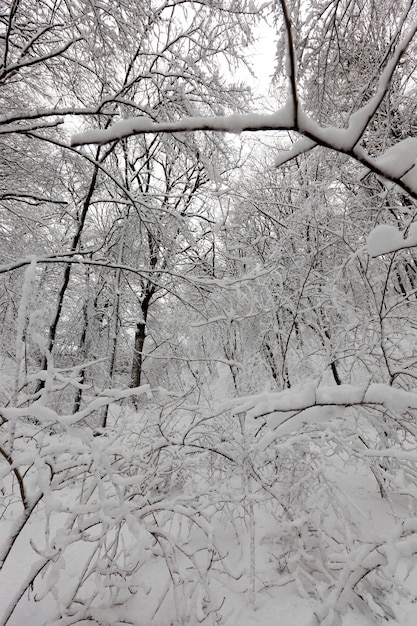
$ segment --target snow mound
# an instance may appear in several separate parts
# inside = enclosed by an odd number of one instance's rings
[[[367,249],[368,253],[371,257],[375,257],[400,250],[406,248],[417,246],[417,223],[412,223],[408,231],[408,236],[404,238],[403,233],[393,225],[381,224],[375,227],[368,236],[367,241]]]

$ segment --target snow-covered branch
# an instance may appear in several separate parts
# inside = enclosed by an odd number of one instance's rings
[[[78,41],[80,41],[79,36],[59,47],[48,52],[43,55],[22,59],[5,67],[3,71],[0,74],[0,81],[2,81],[8,76],[17,72],[18,72],[24,68],[43,63],[53,58],[58,57],[62,54]]]
[[[10,134],[15,133],[27,133],[36,130],[48,128],[52,128],[63,124],[64,120],[62,118],[58,118],[51,121],[46,121],[34,122],[31,124],[23,124],[25,125],[13,124],[0,126],[0,135]]]
[[[281,434],[294,431],[305,423],[315,424],[327,421],[336,415],[339,408],[366,406],[390,408],[404,412],[408,410],[417,410],[417,393],[401,390],[385,384],[375,383],[365,386],[358,386],[346,384],[331,386],[321,386],[311,383],[299,388],[290,389],[275,393],[266,393],[242,398],[234,402],[233,410],[235,414],[246,413],[248,418],[255,419],[264,418],[268,426],[274,430],[278,429]]]
[[[323,128],[299,109],[297,126],[293,114],[293,105],[291,99],[285,106],[273,114],[237,114],[226,116],[184,118],[175,122],[154,122],[144,117],[126,119],[107,129],[88,130],[81,133],[74,134],[71,139],[71,146],[76,147],[89,144],[104,144],[132,136],[149,133],[178,133],[200,131],[208,131],[238,134],[245,132],[268,131],[295,131],[303,136],[288,152],[284,152],[277,157],[276,164],[278,166],[312,149],[318,144],[335,151],[347,154],[376,174],[394,183],[417,199],[417,178],[414,165],[398,173],[398,168],[393,168],[391,158],[400,155],[406,146],[401,142],[376,159],[356,143],[363,132],[363,116],[353,117],[354,122],[350,124],[348,130],[334,127]]]
[[[103,106],[102,102],[96,107],[85,108],[69,107],[56,107],[46,108],[48,107],[17,111],[10,113],[0,115],[0,125],[8,125],[16,122],[36,119],[54,116],[61,117],[67,115],[75,116],[80,115],[93,115],[99,113],[102,115],[115,115],[114,111],[108,112],[101,110]]]
[[[238,134],[247,131],[286,130],[294,128],[294,117],[292,111],[292,104],[290,100],[283,108],[272,114],[258,114],[254,113],[244,114],[235,114],[228,116],[198,117],[186,118],[173,122],[155,122],[145,117],[130,118],[119,122],[107,129],[90,130],[75,134],[71,137],[71,146],[75,147],[88,144],[104,144],[139,134],[164,132],[169,133],[175,133],[197,131],[211,131]]]
[[[367,238],[367,249],[370,256],[375,257],[382,255],[417,246],[417,223],[413,223],[409,228],[406,236],[393,225],[385,224],[381,224],[375,227],[370,233]]]
[[[51,424],[60,424],[70,426],[78,423],[97,412],[102,408],[121,400],[150,394],[150,389],[149,385],[143,385],[139,387],[123,389],[105,389],[82,409],[72,414],[59,414],[54,410],[45,406],[41,399],[32,403],[29,408],[9,407],[4,407],[0,409],[0,415],[6,420],[12,422],[27,417],[34,418],[44,425]]]
[[[329,127],[322,127],[304,112],[298,100],[295,78],[295,60],[292,54],[291,23],[286,12],[286,4],[282,3],[283,12],[287,17],[286,23],[289,40],[289,52],[288,73],[291,85],[291,92],[284,107],[272,114],[236,114],[228,116],[200,117],[184,118],[174,122],[156,122],[146,117],[127,118],[106,129],[92,129],[72,135],[71,146],[75,147],[90,144],[103,144],[136,135],[148,133],[172,133],[208,131],[238,134],[244,132],[271,131],[297,131],[302,137],[288,152],[278,156],[276,160],[277,166],[312,149],[316,145],[320,145],[350,156],[378,175],[396,184],[413,197],[417,199],[417,180],[415,164],[416,152],[414,146],[410,152],[412,138],[406,139],[388,150],[378,158],[374,158],[358,143],[378,110],[389,88],[394,73],[400,60],[417,32],[417,21],[414,22],[406,34],[395,48],[393,54],[381,74],[375,94],[366,104],[350,116],[347,128]],[[398,157],[406,152],[410,156],[405,167],[398,166]]]
[[[299,104],[297,80],[296,52],[295,48],[291,21],[287,4],[285,0],[280,0],[281,7],[286,31],[287,41],[286,69],[290,84],[291,97],[293,108],[294,125],[298,126],[298,114]]]

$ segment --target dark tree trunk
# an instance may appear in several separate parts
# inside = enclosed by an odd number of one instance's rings
[[[80,353],[84,361],[86,355],[87,342],[88,318],[88,305],[86,301],[83,306],[83,327],[81,336],[80,341]],[[82,394],[82,387],[77,387],[75,395],[73,409],[73,414],[79,411],[81,406]],[[80,382],[82,386],[85,381],[85,369],[83,368],[80,372]]]
[[[137,322],[135,337],[134,352],[133,357],[131,377],[131,387],[136,387],[140,386],[142,377],[143,351],[144,344],[146,336],[146,321]]]
[[[43,371],[47,369],[47,354],[53,351],[55,343],[57,329],[61,316],[65,296],[70,279],[71,271],[71,263],[65,266],[63,279],[58,296],[54,317],[51,323],[49,330],[47,346],[47,352],[42,358],[41,367]],[[99,169],[98,165],[95,165],[87,194],[84,201],[81,213],[79,217],[77,228],[70,249],[72,252],[76,251],[79,244],[84,227],[87,215],[95,188]],[[39,392],[44,386],[44,381],[40,380],[37,387],[36,392]],[[98,159],[99,149],[95,157]]]
[[[146,337],[146,325],[149,309],[151,299],[155,291],[155,287],[151,285],[148,289],[144,298],[141,303],[141,319],[136,325],[134,349],[131,373],[131,387],[137,387],[141,385],[143,368],[143,350]]]
[[[131,375],[131,388],[140,386],[142,378],[143,362],[143,349],[146,337],[146,326],[150,303],[157,289],[156,285],[149,282],[144,285],[143,298],[141,302],[141,320],[137,323],[135,335],[135,339]],[[148,231],[148,241],[150,268],[155,271],[158,261],[158,246],[156,241],[151,232]]]

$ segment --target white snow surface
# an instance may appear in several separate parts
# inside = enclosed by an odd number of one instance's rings
[[[417,156],[417,138],[412,137],[408,137],[385,151],[381,156],[377,157],[375,161],[378,166],[379,167],[388,173],[394,178],[401,178],[413,168],[415,168]]]
[[[286,420],[289,414],[294,414],[305,411],[314,407],[344,407],[362,405],[373,405],[383,406],[400,410],[417,409],[417,393],[410,392],[381,383],[374,383],[363,386],[359,386],[347,384],[330,386],[318,386],[316,382],[312,382],[301,387],[296,387],[278,392],[258,394],[235,401],[234,413],[246,412],[249,418],[256,418],[268,416],[275,414],[284,414],[284,417],[275,417],[270,425],[275,428],[280,425],[281,419]]]
[[[292,102],[288,101],[281,109],[272,114],[258,114],[254,113],[244,114],[234,114],[229,116],[193,117],[182,119],[175,122],[155,122],[149,118],[141,117],[129,118],[118,122],[108,129],[93,129],[72,135],[71,145],[76,146],[94,143],[106,143],[137,134],[149,132],[184,132],[198,130],[210,130],[221,131],[238,134],[246,130],[264,130],[284,128],[290,128],[293,124],[293,109]]]
[[[413,223],[408,230],[408,234],[405,238],[404,235],[399,229],[392,225],[385,224],[381,224],[375,227],[369,234],[367,238],[367,248],[368,254],[372,257],[376,257],[385,254],[394,252],[403,249],[417,246],[417,223]]]
[[[348,503],[356,540],[344,555],[338,543],[329,557],[334,560],[336,585],[328,592],[324,580],[322,601],[300,592],[303,573],[302,558],[311,559],[312,572],[327,529],[337,527],[334,509],[321,511],[328,501],[325,491],[318,480],[311,515],[298,514],[294,522],[289,522],[261,499],[257,502],[256,493],[246,494],[246,507],[253,497],[254,548],[256,560],[256,593],[252,607],[250,600],[250,558],[251,542],[247,513],[242,520],[242,494],[239,476],[212,480],[220,509],[224,498],[235,511],[233,523],[213,510],[211,521],[206,519],[208,495],[200,498],[201,513],[191,507],[191,492],[182,490],[148,502],[142,502],[135,518],[137,504],[117,500],[117,509],[113,508],[109,493],[102,492],[104,507],[97,512],[95,502],[79,501],[75,483],[65,483],[62,489],[48,490],[49,481],[45,480],[45,507],[40,506],[21,533],[12,555],[0,575],[0,622],[26,577],[42,563],[43,554],[62,547],[63,554],[57,554],[44,579],[39,577],[34,586],[21,598],[7,626],[42,626],[74,623],[65,612],[83,567],[94,547],[100,523],[111,523],[114,514],[127,519],[120,541],[126,552],[144,563],[138,571],[138,585],[129,593],[123,591],[124,577],[110,573],[106,578],[104,554],[100,572],[89,580],[85,594],[96,586],[99,598],[91,610],[91,621],[81,618],[86,607],[80,605],[80,624],[95,623],[105,625],[126,623],[165,626],[184,623],[231,626],[237,625],[266,626],[276,623],[298,626],[312,626],[318,614],[323,626],[369,626],[371,617],[355,603],[349,590],[363,575],[365,568],[387,567],[392,574],[393,587],[406,584],[410,595],[405,597],[384,590],[394,611],[392,626],[415,626],[415,574],[412,570],[412,555],[417,549],[417,524],[414,518],[401,521],[406,502],[380,499],[374,478],[367,467],[334,456],[324,457],[330,481],[340,485],[340,494]],[[313,411],[317,422],[330,416],[328,408],[372,402],[404,408],[417,406],[417,396],[379,383],[360,387],[320,385],[312,382],[295,389],[251,396],[237,401],[255,418],[263,411],[277,411],[269,423],[281,433],[278,412],[285,418],[297,411]],[[117,491],[126,483],[141,487],[142,476],[134,473],[117,476],[105,462],[112,449],[111,437],[94,438],[91,433],[72,428],[64,436],[44,434],[42,458],[63,457],[70,451],[80,465],[90,460],[101,461]],[[183,556],[175,561],[182,571],[175,571],[178,600],[164,590],[167,573],[166,560],[149,533],[156,530],[168,538],[187,532]],[[204,571],[204,534],[218,547],[226,568],[214,567],[206,589],[199,577],[199,567]],[[108,606],[105,583],[120,580],[120,605]],[[0,518],[0,539],[11,534],[14,510],[12,506]],[[295,437],[281,445],[274,454],[278,464],[298,441]],[[161,510],[169,513],[166,525],[153,526],[149,520]],[[124,424],[125,432],[138,425],[144,415],[134,413]],[[105,389],[99,398],[124,398],[125,392]],[[206,611],[208,590],[211,605],[219,609],[207,618]],[[77,525],[65,525],[66,516],[78,515]],[[141,453],[126,446],[125,459]],[[191,555],[196,565],[194,570],[186,560],[187,553]],[[51,544],[45,543],[45,517]],[[301,481],[315,480],[313,472],[302,477]],[[16,457],[17,464],[25,465],[24,457]],[[154,454],[160,443],[154,441],[151,450]],[[178,524],[180,515],[189,523]],[[97,487],[104,484],[100,475]],[[194,517],[199,523],[191,527]],[[180,613],[176,621],[176,607]],[[83,542],[83,531],[88,541]]]

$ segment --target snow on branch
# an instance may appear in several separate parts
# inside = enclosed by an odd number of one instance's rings
[[[408,31],[395,47],[392,56],[381,73],[375,95],[362,107],[350,116],[347,128],[329,127],[322,127],[304,112],[298,99],[295,82],[295,75],[294,57],[290,65],[291,92],[284,107],[272,114],[236,114],[228,116],[198,117],[183,118],[174,122],[155,122],[150,118],[144,116],[125,119],[106,129],[92,129],[72,135],[71,146],[75,147],[90,144],[104,144],[139,134],[152,133],[172,133],[202,131],[233,133],[264,131],[297,131],[302,137],[289,151],[277,156],[276,166],[282,165],[291,159],[310,150],[316,145],[321,145],[330,149],[349,155],[373,172],[398,185],[413,197],[417,199],[417,175],[415,163],[417,152],[417,139],[409,138],[397,144],[375,159],[358,143],[381,104],[387,92],[398,63],[417,32],[417,20]],[[403,22],[393,38],[393,44],[399,35]],[[288,20],[287,29],[290,37],[290,24]],[[285,13],[286,3],[282,2],[282,7]],[[291,51],[292,39],[288,43]]]
[[[285,106],[273,114],[239,114],[224,116],[183,118],[175,122],[155,122],[145,117],[130,118],[119,122],[106,129],[93,129],[72,135],[71,148],[89,144],[105,144],[135,135],[150,133],[173,133],[203,131],[223,132],[237,134],[247,131],[251,132],[262,131],[297,131],[302,137],[289,151],[285,151],[275,160],[275,166],[279,166],[319,145],[348,155],[364,165],[367,169],[399,186],[413,197],[417,199],[417,169],[415,165],[415,158],[411,161],[412,156],[417,156],[417,140],[409,138],[390,148],[378,158],[373,157],[357,143],[363,128],[363,116],[353,117],[355,124],[351,121],[349,128],[322,127],[298,107],[298,126],[296,126],[292,101],[290,99]],[[405,165],[400,167],[396,164],[406,153],[407,157]]]
[[[31,255],[8,264],[0,265],[0,274],[7,273],[31,264],[33,260],[37,263],[70,263],[68,262],[77,263],[84,263],[83,257],[95,252],[95,250],[85,250],[81,251],[73,251],[56,253],[43,257],[38,257]],[[80,257],[76,259],[70,257]]]
[[[228,116],[196,117],[181,119],[175,122],[155,122],[145,117],[136,117],[123,120],[106,129],[87,130],[81,133],[74,134],[71,139],[71,146],[75,147],[88,144],[104,144],[138,134],[163,132],[172,133],[195,131],[212,131],[238,134],[245,131],[286,130],[293,128],[294,123],[292,102],[290,102],[274,114],[235,114]]]
[[[380,76],[377,89],[375,95],[362,107],[350,116],[348,130],[353,147],[359,141],[373,117],[374,117],[385,96],[388,91],[390,83],[396,68],[401,58],[417,32],[417,22],[416,20],[403,38],[397,45],[391,58],[386,65]],[[394,41],[399,37],[403,24],[402,22],[391,40]],[[412,1],[409,6],[411,8]]]
[[[397,525],[394,530],[386,540],[377,542],[361,543],[353,549],[348,560],[341,567],[341,571],[338,581],[322,605],[315,612],[315,623],[324,626],[332,626],[336,623],[340,623],[339,617],[359,582],[363,581],[367,576],[382,566],[387,566],[392,571],[391,577],[396,570],[400,556],[414,557],[417,552],[417,528],[415,520],[409,520]]]
[[[284,164],[300,155],[305,153],[317,146],[317,143],[314,141],[305,137],[302,137],[294,143],[290,149],[286,151],[282,151],[279,155],[275,160],[275,167],[279,167]]]
[[[408,236],[404,237],[403,233],[399,229],[392,225],[385,224],[381,224],[375,227],[370,233],[367,238],[367,248],[368,254],[372,257],[376,257],[382,255],[417,246],[417,223],[412,223],[408,231]]]
[[[280,0],[281,8],[284,20],[287,37],[286,69],[290,84],[291,98],[292,102],[295,125],[298,126],[298,114],[299,104],[297,80],[296,53],[294,42],[292,26],[291,20],[287,5],[285,0]]]
[[[67,115],[94,115],[98,113],[102,115],[115,115],[114,111],[101,110],[106,102],[104,99],[98,106],[89,108],[63,107],[54,107],[50,108],[46,107],[29,110],[14,111],[6,114],[0,115],[0,126],[9,125],[15,122],[24,121],[54,116],[61,117]],[[129,100],[128,104],[131,104]]]
[[[21,59],[15,63],[5,67],[3,71],[0,74],[0,81],[3,81],[8,75],[13,74],[21,70],[30,66],[39,64],[61,55],[77,42],[81,41],[82,37],[77,37],[67,42],[62,46],[52,50],[42,55]]]
[[[80,422],[101,409],[114,403],[114,402],[144,395],[150,396],[151,390],[149,385],[143,385],[138,387],[123,389],[105,389],[84,408],[72,414],[59,415],[55,410],[45,406],[42,399],[35,401],[28,407],[0,407],[0,416],[7,421],[13,421],[28,417],[37,419],[44,425],[57,424],[70,426]]]
[[[42,122],[34,122],[30,125],[26,124],[27,125],[22,126],[18,124],[12,124],[8,125],[0,126],[0,135],[4,134],[21,133],[27,133],[32,131],[37,130],[48,128],[52,128],[63,124],[64,121],[61,117],[52,121]]]
[[[375,383],[365,386],[343,385],[318,387],[316,383],[311,383],[300,388],[293,388],[278,392],[260,394],[246,397],[236,400],[233,409],[234,414],[246,413],[248,418],[253,419],[263,418],[268,426],[274,430],[279,429],[279,434],[286,434],[296,430],[305,424],[317,424],[327,421],[336,415],[338,408],[343,409],[348,407],[369,406],[391,408],[402,412],[417,409],[417,393],[397,389],[385,384]]]

